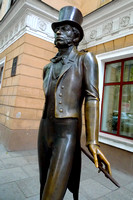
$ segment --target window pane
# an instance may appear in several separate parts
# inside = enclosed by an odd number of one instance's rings
[[[120,135],[123,135],[128,137],[132,137],[133,139],[133,85],[125,85],[123,86],[122,95],[122,101],[121,116],[120,131]]]
[[[123,81],[133,81],[133,60],[128,60],[130,61],[125,61],[124,66],[124,70]]]
[[[121,62],[117,62],[119,63],[114,63],[106,65],[106,70],[105,83],[116,82],[120,82],[121,68]]]
[[[2,79],[3,71],[3,67],[0,66],[0,88],[1,86]]]
[[[105,86],[104,91],[103,109],[102,118],[102,128],[101,126],[102,131],[111,133],[116,134],[117,132],[118,113],[119,97],[119,92],[120,86]]]

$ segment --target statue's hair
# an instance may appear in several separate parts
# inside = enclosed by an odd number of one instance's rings
[[[79,40],[75,42],[74,43],[75,46],[78,46],[79,45],[80,37],[80,32],[76,27],[72,27],[74,33],[76,38],[79,38]]]

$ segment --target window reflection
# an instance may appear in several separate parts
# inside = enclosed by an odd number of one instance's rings
[[[124,70],[123,81],[127,82],[128,81],[133,81],[133,60],[127,60],[129,61],[125,61],[124,66]]]
[[[118,63],[114,63],[106,65],[106,70],[105,83],[116,82],[120,82],[121,67],[121,63],[119,61]]]
[[[119,97],[119,88],[121,87],[117,86],[106,86],[104,90],[104,96],[103,107],[102,124],[102,128],[101,126],[102,131],[107,132],[109,132],[115,134],[117,133],[118,114]]]
[[[123,135],[129,137],[133,137],[133,85],[124,85],[122,91],[122,98],[121,115],[120,131],[120,135]]]

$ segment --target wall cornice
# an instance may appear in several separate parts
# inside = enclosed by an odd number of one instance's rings
[[[43,3],[39,1],[31,0],[22,0],[20,1],[16,1],[15,5],[14,5],[8,13],[1,22],[0,27],[1,25],[0,33],[1,37],[0,38],[0,53],[2,52],[18,39],[23,35],[26,33],[28,33],[35,36],[53,43],[54,39],[54,35],[52,30],[51,27],[51,23],[57,20],[58,16],[58,11],[55,10]]]
[[[131,0],[115,0],[109,4],[91,13],[85,17],[84,16],[83,28],[85,35],[83,40],[80,45],[80,49],[83,49],[98,45],[118,38],[123,37],[127,35],[133,34],[133,1]]]

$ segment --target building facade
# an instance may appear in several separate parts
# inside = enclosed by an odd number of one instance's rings
[[[74,1],[64,0],[62,4],[57,5],[56,1],[41,1],[25,0],[19,1],[9,1],[7,5],[1,4],[0,41],[0,143],[4,144],[7,149],[11,151],[16,150],[20,150],[36,148],[38,129],[45,100],[42,88],[42,69],[55,54],[57,50],[54,46],[54,35],[50,24],[58,19],[58,10],[65,5],[72,5],[80,8],[84,15],[83,27],[85,35],[83,40],[79,46],[79,50],[85,49],[94,53],[97,58],[99,66],[99,81],[100,103],[100,127],[99,140],[104,151],[110,161],[112,166],[119,168],[133,174],[133,158],[132,154],[133,150],[133,73],[133,4],[132,0],[94,1],[87,11],[88,1],[83,4],[83,0],[79,1]],[[82,143],[84,140],[85,133],[83,120]],[[120,158],[122,154],[123,159]]]
[[[111,164],[120,168],[127,169],[128,172],[132,173],[133,169],[133,121],[133,75],[133,1],[125,1],[127,2],[117,0],[112,2],[109,4],[84,17],[84,25],[85,35],[84,40],[82,43],[81,48],[86,49],[92,52],[96,55],[98,61],[99,67],[99,81],[100,103],[100,129],[99,138],[102,147],[107,154],[107,157],[111,160]]]

